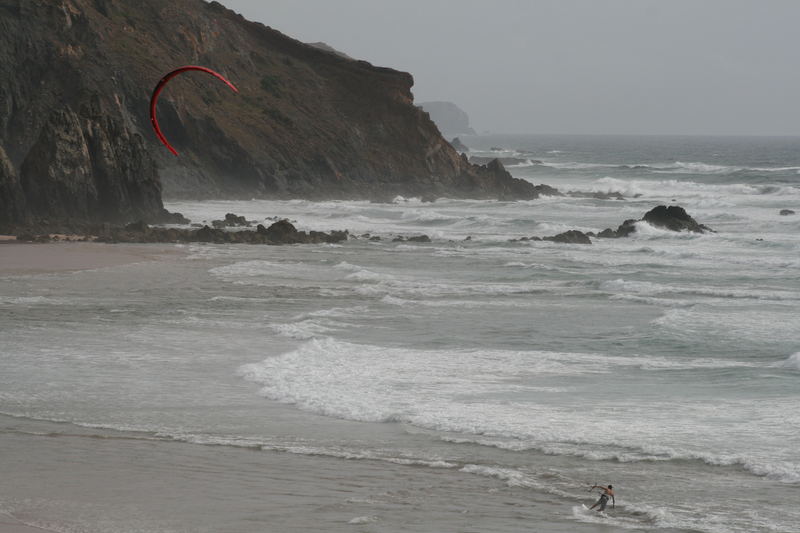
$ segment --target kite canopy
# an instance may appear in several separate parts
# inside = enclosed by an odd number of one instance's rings
[[[193,70],[208,73],[220,80],[230,87],[233,91],[238,93],[238,89],[228,80],[220,74],[206,67],[189,65],[181,67],[170,72],[160,79],[153,91],[150,102],[150,117],[153,128],[160,141],[177,157],[178,153],[167,140],[163,134],[158,123],[156,111],[158,98],[165,85],[173,78],[182,73]]]

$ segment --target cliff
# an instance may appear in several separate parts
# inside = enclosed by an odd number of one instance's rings
[[[164,215],[160,196],[202,198],[236,197],[375,198],[397,194],[472,197],[535,198],[536,190],[528,183],[512,178],[501,166],[490,168],[471,165],[445,141],[427,114],[413,105],[412,75],[358,61],[296,41],[268,27],[248,21],[217,3],[191,0],[0,0],[0,228],[23,223],[124,222],[140,218],[154,220]],[[181,153],[176,158],[159,143],[149,127],[148,102],[152,88],[164,73],[184,64],[199,64],[218,70],[239,87],[238,96],[212,77],[190,73],[173,80],[161,96],[158,112],[164,133]]]
[[[429,114],[431,118],[445,136],[451,137],[461,135],[475,135],[475,132],[470,125],[469,117],[467,113],[455,104],[451,102],[423,102],[418,105]]]

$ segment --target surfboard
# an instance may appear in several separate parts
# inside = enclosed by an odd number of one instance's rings
[[[581,504],[584,512],[596,514],[605,518],[608,518],[608,515],[603,511],[598,511],[596,512],[592,510],[584,504]]]

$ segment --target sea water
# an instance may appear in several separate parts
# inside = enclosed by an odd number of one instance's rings
[[[511,174],[564,191],[622,193],[624,200],[557,196],[517,202],[440,199],[433,203],[398,196],[393,203],[282,201],[171,202],[167,207],[201,223],[234,213],[267,225],[267,217],[286,217],[303,230],[347,229],[357,238],[335,245],[258,246],[193,244],[179,247],[184,255],[93,271],[0,277],[0,407],[5,447],[25,456],[21,437],[44,439],[63,434],[172,443],[167,463],[178,464],[200,445],[223,451],[231,492],[247,481],[235,450],[250,450],[267,457],[326,458],[334,471],[317,477],[357,485],[376,476],[386,485],[436,476],[448,487],[469,486],[451,494],[489,531],[530,531],[530,519],[552,521],[546,529],[738,532],[795,531],[800,520],[800,259],[800,138],[494,136],[466,138],[472,155],[518,158]],[[139,531],[118,508],[78,512],[42,489],[5,487],[0,495],[0,512],[87,530]],[[595,240],[591,246],[516,240],[570,230],[599,231],[639,217],[657,205],[680,205],[715,233],[674,233],[640,222],[631,238]],[[401,525],[419,510],[390,508],[362,494],[358,507],[331,524],[320,510],[319,530],[460,531],[451,518],[433,514],[417,528]],[[618,503],[603,519],[579,507],[595,500],[587,490],[594,483],[614,484]],[[229,531],[279,531],[301,526],[300,518],[266,523],[240,514],[226,522]],[[496,515],[491,502],[520,497],[525,519]],[[170,522],[147,523],[148,531],[200,530],[188,515]],[[429,235],[431,243],[394,241],[395,236]],[[283,474],[288,481],[315,476],[300,470]]]

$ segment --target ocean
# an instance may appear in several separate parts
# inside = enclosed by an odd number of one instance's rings
[[[794,532],[800,519],[800,138],[556,136],[494,136],[464,137],[474,156],[515,158],[512,175],[566,191],[622,193],[626,198],[548,197],[520,202],[398,198],[394,202],[267,200],[168,203],[167,208],[200,223],[234,213],[267,225],[270,217],[286,217],[302,230],[346,229],[359,238],[335,245],[180,245],[156,259],[102,269],[0,276],[0,517],[58,532],[277,531],[496,531]],[[640,223],[630,239],[595,239],[591,246],[516,240],[574,229],[596,232],[638,218],[657,205],[680,205],[715,234],[675,233]],[[582,510],[596,500],[592,484],[614,484],[617,505],[604,516]],[[426,234],[431,243],[392,240]]]

